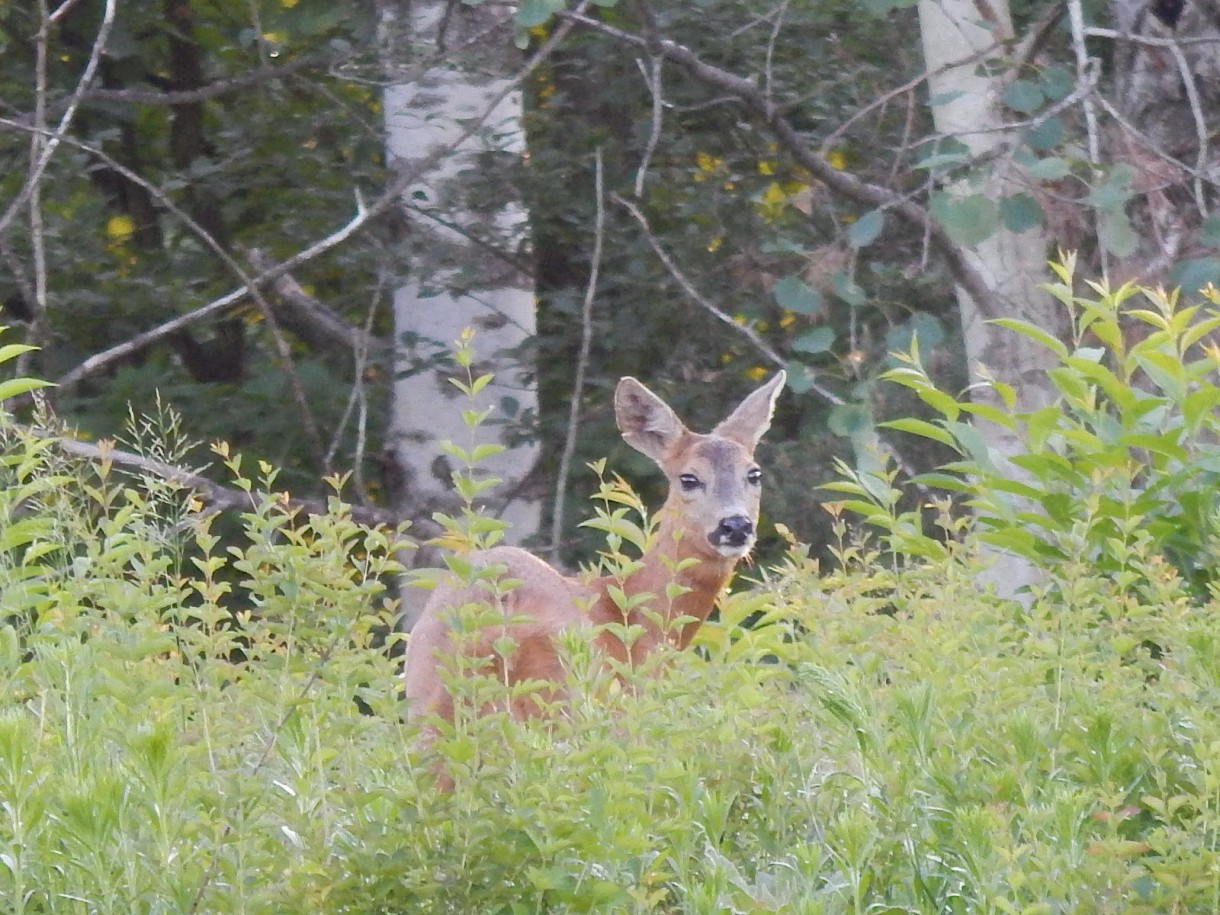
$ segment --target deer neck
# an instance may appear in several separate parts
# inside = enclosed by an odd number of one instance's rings
[[[658,526],[651,545],[641,558],[641,565],[623,581],[610,576],[596,580],[597,598],[590,612],[594,625],[615,624],[642,627],[643,633],[631,645],[630,660],[636,664],[666,641],[683,650],[710,614],[717,598],[729,581],[737,562],[735,558],[723,557],[709,549],[702,533],[677,523],[666,505],[658,514]],[[598,638],[604,648],[620,660],[627,660],[628,653],[612,629]],[[610,594],[610,587],[622,588],[630,608],[625,612]],[[632,599],[640,595],[649,595],[649,599],[637,606]],[[690,618],[688,622],[678,624],[679,618]]]

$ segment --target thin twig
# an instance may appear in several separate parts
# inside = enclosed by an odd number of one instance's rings
[[[1077,83],[1079,84],[1090,70],[1090,66],[1084,31],[1084,18],[1081,0],[1068,0],[1067,4],[1076,66]],[[1092,92],[1082,98],[1081,103],[1085,121],[1089,162],[1094,174],[1100,166],[1101,159],[1099,130]],[[1099,245],[1102,274],[1109,275],[1109,253],[1105,245]],[[1100,213],[1093,212],[1094,231],[1100,235]]]
[[[1090,69],[1089,57],[1085,41],[1085,27],[1081,0],[1068,0],[1068,8],[1078,83],[1083,80]],[[1080,100],[1085,119],[1087,140],[1090,164],[1096,169],[1100,162],[1100,140],[1095,109],[1091,93]]]
[[[86,66],[71,95],[66,109],[56,129],[51,133],[38,158],[32,165],[30,172],[23,186],[0,218],[0,234],[5,233],[18,212],[23,208],[41,180],[44,172],[60,143],[64,138],[73,120],[82,98],[94,78],[114,21],[117,0],[106,0],[103,16]]]
[[[49,17],[49,23],[58,24],[80,0],[65,0]]]
[[[1002,315],[1007,310],[997,291],[991,287],[971,262],[965,249],[955,243],[925,207],[887,188],[870,183],[855,175],[838,169],[810,149],[804,137],[782,113],[779,106],[768,101],[755,82],[708,63],[684,45],[669,40],[653,41],[575,11],[560,10],[555,15],[565,22],[571,22],[625,44],[659,54],[676,63],[701,82],[736,96],[752,114],[766,124],[790,157],[836,194],[873,208],[886,208],[904,221],[927,232],[954,281],[967,292],[983,314]]]
[[[575,25],[564,21],[539,49],[487,104],[481,113],[469,119],[464,129],[447,144],[434,150],[411,168],[403,170],[390,181],[385,191],[368,206],[358,204],[356,213],[346,224],[273,267],[256,274],[240,287],[187,314],[175,318],[115,346],[91,356],[58,380],[60,388],[75,386],[87,377],[118,361],[129,357],[185,327],[225,311],[246,299],[252,291],[310,261],[348,240],[374,219],[400,203],[403,192],[423,175],[481,129],[486,118],[550,56]],[[582,0],[575,12],[582,14],[591,0]]]
[[[66,455],[92,462],[106,461],[132,474],[150,476],[195,492],[204,503],[219,511],[248,510],[256,504],[256,497],[249,491],[223,486],[192,470],[112,447],[107,443],[96,444],[82,441],[42,430],[34,429],[33,434],[51,436],[56,447]],[[353,505],[347,507],[353,520],[366,525],[398,526],[402,520],[398,513],[373,507]],[[308,515],[324,515],[331,509],[326,500],[291,497],[285,494],[281,497],[285,504]]]
[[[1208,209],[1203,187],[1202,175],[1209,158],[1209,129],[1203,113],[1195,76],[1186,59],[1181,46],[1175,42],[1170,49],[1180,74],[1195,126],[1198,145],[1193,182],[1196,203],[1201,217],[1207,218]]]
[[[1106,114],[1122,127],[1125,135],[1137,141],[1139,145],[1164,162],[1199,180],[1216,183],[1205,171],[1201,171],[1194,166],[1186,163],[1165,150],[1152,138],[1134,124],[1103,96],[1098,95],[1098,103]]]
[[[1176,46],[1185,46],[1203,44],[1215,44],[1220,43],[1220,35],[1194,37],[1170,38],[1165,38],[1121,32],[1113,29],[1091,27],[1083,29],[1085,36],[1102,38],[1154,47],[1172,48]]]
[[[650,68],[645,77],[652,100],[651,125],[650,134],[637,170],[634,188],[635,196],[639,198],[643,197],[645,180],[651,161],[660,140],[663,126],[664,105],[662,88],[663,58],[655,55],[650,59]],[[598,152],[600,169],[600,146]],[[602,202],[599,195],[599,207]]]
[[[786,361],[750,327],[740,323],[705,297],[686,276],[662,246],[652,231],[646,216],[634,203],[613,192],[609,199],[625,208],[639,223],[650,246],[672,277],[682,288],[690,299],[718,320],[724,323],[749,341],[751,345],[777,367],[785,367]]]
[[[386,278],[380,275],[366,317],[360,343],[352,347],[353,365],[353,386],[342,414],[337,424],[327,456],[328,465],[333,461],[342,440],[342,435],[353,412],[356,411],[356,444],[353,457],[353,483],[363,502],[367,502],[367,494],[362,469],[367,439],[367,399],[364,379],[369,353],[369,341],[373,339],[372,329]]]
[[[561,543],[566,505],[567,482],[573,460],[580,419],[580,409],[591,347],[592,331],[592,310],[596,295],[603,249],[605,219],[602,147],[598,146],[595,151],[595,198],[596,206],[594,244],[591,258],[590,271],[581,311],[581,337],[570,403],[566,437],[558,471],[551,526],[552,535],[549,551],[553,556],[557,554]]]
[[[320,461],[324,453],[320,431],[299,376],[289,347],[281,332],[270,305],[254,280],[219,242],[201,225],[177,205],[160,189],[98,148],[82,142],[73,137],[63,137],[63,143],[87,151],[127,180],[139,186],[177,218],[212,251],[237,278],[245,284],[245,290],[254,300],[262,313],[280,358],[308,437],[316,456]],[[9,126],[32,131],[35,138],[49,136],[49,131],[35,129],[5,118],[0,118],[0,126]],[[61,389],[72,387],[76,382],[65,377],[58,382]]]
[[[32,336],[38,346],[45,347],[48,342],[46,338],[48,299],[46,252],[42,206],[41,181],[34,178],[33,171],[34,164],[40,161],[47,139],[40,133],[34,133],[29,137],[31,170],[28,216],[33,266],[33,300],[29,303],[32,310]],[[35,123],[40,131],[46,131],[47,89],[47,64],[50,20],[46,0],[39,0],[40,24],[36,39],[35,94]]]
[[[764,91],[768,103],[772,103],[773,71],[773,60],[775,47],[783,24],[785,14],[789,4],[789,0],[782,0],[778,7],[770,15],[774,18],[766,46],[763,79]]]

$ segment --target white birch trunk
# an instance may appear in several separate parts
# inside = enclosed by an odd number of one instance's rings
[[[1006,306],[1005,315],[986,314],[961,287],[957,292],[970,373],[986,373],[1016,388],[1019,409],[1027,410],[1046,405],[1053,396],[1043,372],[1051,365],[1050,357],[1045,348],[987,321],[1004,316],[1023,319],[1058,334],[1063,320],[1050,296],[1037,287],[1047,280],[1047,241],[1039,229],[1016,234],[1000,226],[993,234],[968,251],[969,260]],[[1013,33],[1007,4],[1003,0],[982,6],[970,0],[921,0],[918,9],[930,93],[946,100],[932,108],[937,132],[958,139],[977,157],[992,151],[1008,139],[999,101],[1000,81],[977,73],[982,59],[971,57]],[[988,577],[998,593],[1009,598],[1037,578],[1036,568],[1021,557],[997,552]],[[1013,164],[1002,156],[979,183],[963,183],[945,190],[960,194],[981,193],[997,201],[1019,189]],[[1007,431],[989,422],[979,426],[997,463],[1019,476],[1021,471],[1009,463],[1018,445]],[[996,21],[983,24],[980,9],[992,13]]]
[[[523,361],[536,331],[533,280],[518,267],[529,251],[528,214],[522,201],[512,194],[488,199],[486,179],[510,157],[524,157],[521,91],[506,92],[512,33],[494,28],[482,38],[493,46],[465,45],[466,38],[487,24],[465,21],[481,11],[442,2],[412,3],[410,29],[417,59],[432,59],[444,42],[461,49],[406,83],[388,87],[383,94],[388,156],[392,167],[414,169],[436,159],[403,194],[412,257],[406,280],[394,293],[396,379],[387,447],[398,475],[397,507],[413,521],[414,534],[421,542],[438,531],[431,519],[435,511],[453,512],[460,504],[452,488],[453,460],[439,447],[446,439],[466,447],[487,442],[501,443],[507,449],[481,466],[503,482],[482,498],[485,510],[510,524],[505,539],[519,544],[538,533],[542,495],[526,483],[537,462],[537,444],[521,420],[536,416],[537,402],[533,367]],[[497,408],[474,440],[461,415],[472,406],[447,379],[458,373],[452,362],[432,363],[440,352],[448,352],[465,327],[475,329],[476,373],[493,372],[496,378],[480,395],[477,406]],[[404,617],[409,627],[417,612],[414,589],[404,589]],[[416,564],[435,564],[434,552],[425,546],[415,555]],[[514,187],[510,181],[497,181],[496,192]],[[474,124],[480,125],[468,138],[461,137]]]

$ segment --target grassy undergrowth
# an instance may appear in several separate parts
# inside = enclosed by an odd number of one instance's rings
[[[976,592],[978,561],[966,546],[939,560],[888,571],[864,546],[843,547],[844,570],[821,575],[797,551],[758,590],[736,595],[703,640],[706,650],[672,658],[664,675],[636,689],[578,693],[570,714],[548,728],[516,726],[494,717],[465,723],[464,742],[442,746],[459,775],[456,791],[440,795],[400,716],[396,666],[373,635],[387,620],[380,577],[391,569],[384,535],[363,533],[337,510],[330,516],[292,522],[277,500],[258,501],[245,516],[246,545],[220,554],[206,520],[170,498],[83,468],[58,466],[38,440],[9,437],[0,578],[6,617],[0,638],[0,907],[13,912],[862,912],[1215,911],[1220,907],[1217,832],[1220,827],[1220,623],[1214,603],[1197,603],[1173,567],[1154,554],[1127,556],[1142,577],[1122,589],[1084,563],[1057,570],[1058,589],[1026,610]],[[763,610],[770,623],[739,639],[731,624]]]
[[[668,658],[661,675],[621,689],[598,678],[584,645],[569,645],[574,687],[568,712],[546,725],[517,725],[495,716],[465,721],[427,753],[401,718],[398,665],[386,643],[395,537],[354,525],[337,499],[328,515],[296,518],[278,498],[252,495],[237,540],[218,540],[215,521],[168,484],[119,477],[109,466],[68,464],[44,438],[6,425],[0,439],[0,911],[19,913],[439,912],[890,913],[1220,912],[1220,606],[1199,577],[1216,559],[1214,519],[1197,514],[1196,561],[1186,569],[1133,519],[1132,500],[1112,499],[1124,512],[1118,529],[1102,498],[1056,533],[1053,515],[1040,523],[1047,576],[1026,607],[979,591],[982,542],[945,514],[941,536],[914,534],[883,479],[859,482],[858,500],[880,534],[875,547],[841,519],[837,569],[818,569],[795,543],[779,568],[756,571],[757,586],[733,595],[699,638],[700,650]],[[269,469],[248,480],[239,461],[221,452],[236,482],[254,492],[275,488]],[[1139,410],[1170,436],[1172,403]],[[437,756],[457,782],[450,794],[433,789]],[[1123,465],[1122,486],[1147,488],[1157,480]],[[1041,444],[1053,451],[1058,427],[1043,415]],[[1169,500],[1157,500],[1158,524],[1172,513]],[[1130,448],[1147,448],[1152,434],[1137,434]],[[1112,471],[1092,478],[1117,491]]]

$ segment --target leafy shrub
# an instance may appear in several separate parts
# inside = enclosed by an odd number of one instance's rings
[[[978,592],[978,543],[948,510],[939,519],[950,535],[918,541],[913,517],[886,527],[886,550],[917,546],[893,564],[837,514],[839,568],[824,573],[796,543],[756,587],[730,596],[693,651],[669,656],[656,677],[606,682],[579,637],[570,642],[571,700],[551,721],[518,724],[496,715],[469,718],[426,752],[400,716],[398,665],[376,635],[393,612],[384,587],[397,537],[355,526],[336,497],[326,514],[300,518],[275,495],[272,469],[251,480],[237,457],[218,451],[238,485],[251,492],[241,543],[222,548],[206,512],[167,484],[66,461],[46,436],[0,424],[0,602],[0,907],[12,912],[518,912],[815,913],[1212,912],[1220,910],[1220,720],[1220,603],[1199,598],[1145,537],[1105,554],[1124,570],[1113,576],[1085,550],[1063,554],[1055,590],[1037,594],[1028,609]],[[594,524],[629,543],[648,527],[617,487]],[[456,783],[449,793],[435,790],[434,754],[442,754]],[[871,477],[872,507],[892,501],[885,478]]]
[[[959,398],[939,389],[921,366],[917,344],[886,377],[915,391],[937,416],[932,420],[903,418],[883,425],[941,443],[957,452],[957,460],[915,482],[964,493],[988,543],[1020,554],[1052,572],[1066,562],[1085,562],[1132,585],[1141,577],[1134,567],[1150,549],[1170,559],[1202,597],[1220,569],[1216,538],[1220,507],[1220,354],[1216,341],[1220,318],[1214,310],[1220,292],[1208,290],[1208,307],[1181,304],[1176,295],[1127,284],[1116,290],[1091,282],[1092,297],[1075,294],[1071,260],[1054,266],[1060,281],[1045,287],[1068,311],[1073,337],[1070,347],[1038,328],[1013,318],[996,322],[1048,346],[1057,360],[1048,375],[1058,398],[1037,410],[1016,410],[1014,390],[997,380],[985,381],[999,404]],[[924,535],[918,511],[898,516],[892,475],[845,470],[845,480],[832,485],[852,497],[848,502],[896,538],[892,546],[899,553],[937,554],[942,548]],[[977,424],[997,423],[1015,438],[1017,451],[1008,464],[989,451]]]

